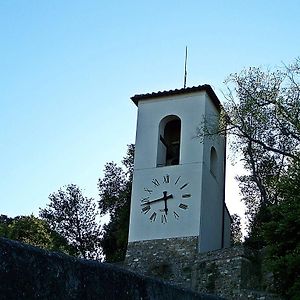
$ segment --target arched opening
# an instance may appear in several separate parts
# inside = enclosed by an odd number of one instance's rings
[[[211,147],[210,156],[210,171],[216,178],[217,174],[217,159],[218,161],[216,149],[213,147]]]
[[[181,123],[180,119],[176,116],[172,115],[173,116],[168,116],[162,119],[159,126],[158,152],[157,155],[157,166],[178,165],[180,160],[180,143],[181,127]]]

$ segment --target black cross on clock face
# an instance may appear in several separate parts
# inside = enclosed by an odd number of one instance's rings
[[[190,191],[191,187],[190,183],[182,178],[182,176],[171,176],[167,174],[160,178],[153,178],[147,187],[143,187],[143,194],[140,200],[141,209],[141,213],[145,215],[149,220],[151,222],[158,222],[162,224],[167,224],[171,217],[176,220],[180,220],[181,214],[188,210],[190,206],[190,202],[192,195]]]

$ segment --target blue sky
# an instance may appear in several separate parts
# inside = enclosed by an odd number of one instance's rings
[[[97,198],[97,180],[102,174],[104,164],[109,161],[120,162],[126,151],[126,145],[135,140],[136,108],[129,98],[135,94],[179,88],[183,86],[183,72],[185,45],[189,48],[187,86],[211,84],[222,101],[223,80],[230,74],[251,66],[274,66],[290,62],[299,55],[300,43],[300,28],[299,23],[300,3],[296,1],[261,0],[193,1],[73,1],[52,0],[48,1],[32,1],[0,1],[0,176],[1,204],[0,214],[6,214],[10,216],[35,214],[48,203],[48,195],[64,185],[71,183],[79,184],[86,196]],[[232,213],[239,205],[237,188],[229,186]],[[229,183],[233,183],[232,174]]]

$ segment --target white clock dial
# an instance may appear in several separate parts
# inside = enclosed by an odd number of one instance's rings
[[[190,183],[181,176],[173,176],[171,177],[168,173],[160,178],[158,177],[152,179],[148,186],[144,187],[142,196],[140,199],[141,213],[145,215],[149,220],[151,222],[158,222],[162,224],[167,224],[171,217],[176,220],[180,220],[181,215],[187,211],[190,205],[189,203],[192,196],[190,192]]]

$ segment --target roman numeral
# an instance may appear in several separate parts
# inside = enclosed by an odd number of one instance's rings
[[[148,205],[142,208],[142,212],[145,214],[147,214],[151,208],[150,205]]]
[[[153,179],[152,182],[155,186],[159,186],[160,184],[158,180],[157,179]]]
[[[179,205],[179,209],[180,207],[181,209],[186,210],[188,207],[188,205],[182,203]]]
[[[180,175],[175,182],[175,186],[177,184],[181,177]]]
[[[161,215],[161,223],[165,224],[166,222],[167,224],[167,218],[165,214]]]
[[[142,198],[140,201],[144,203],[149,201],[150,197],[144,197],[146,198]]]
[[[165,175],[164,177],[163,175],[163,182],[165,183],[169,183],[170,181],[170,176],[169,175]]]
[[[156,220],[156,216],[157,216],[156,212],[153,212],[151,216],[150,217],[150,221],[153,222]]]
[[[188,183],[184,184],[184,185],[180,187],[180,190],[184,189],[189,183]]]
[[[144,188],[144,191],[149,193],[150,194],[154,191],[147,188]]]
[[[174,210],[173,214],[175,218],[175,219],[179,219],[179,216]]]
[[[191,197],[191,194],[184,194],[183,193],[182,198],[187,198]]]

